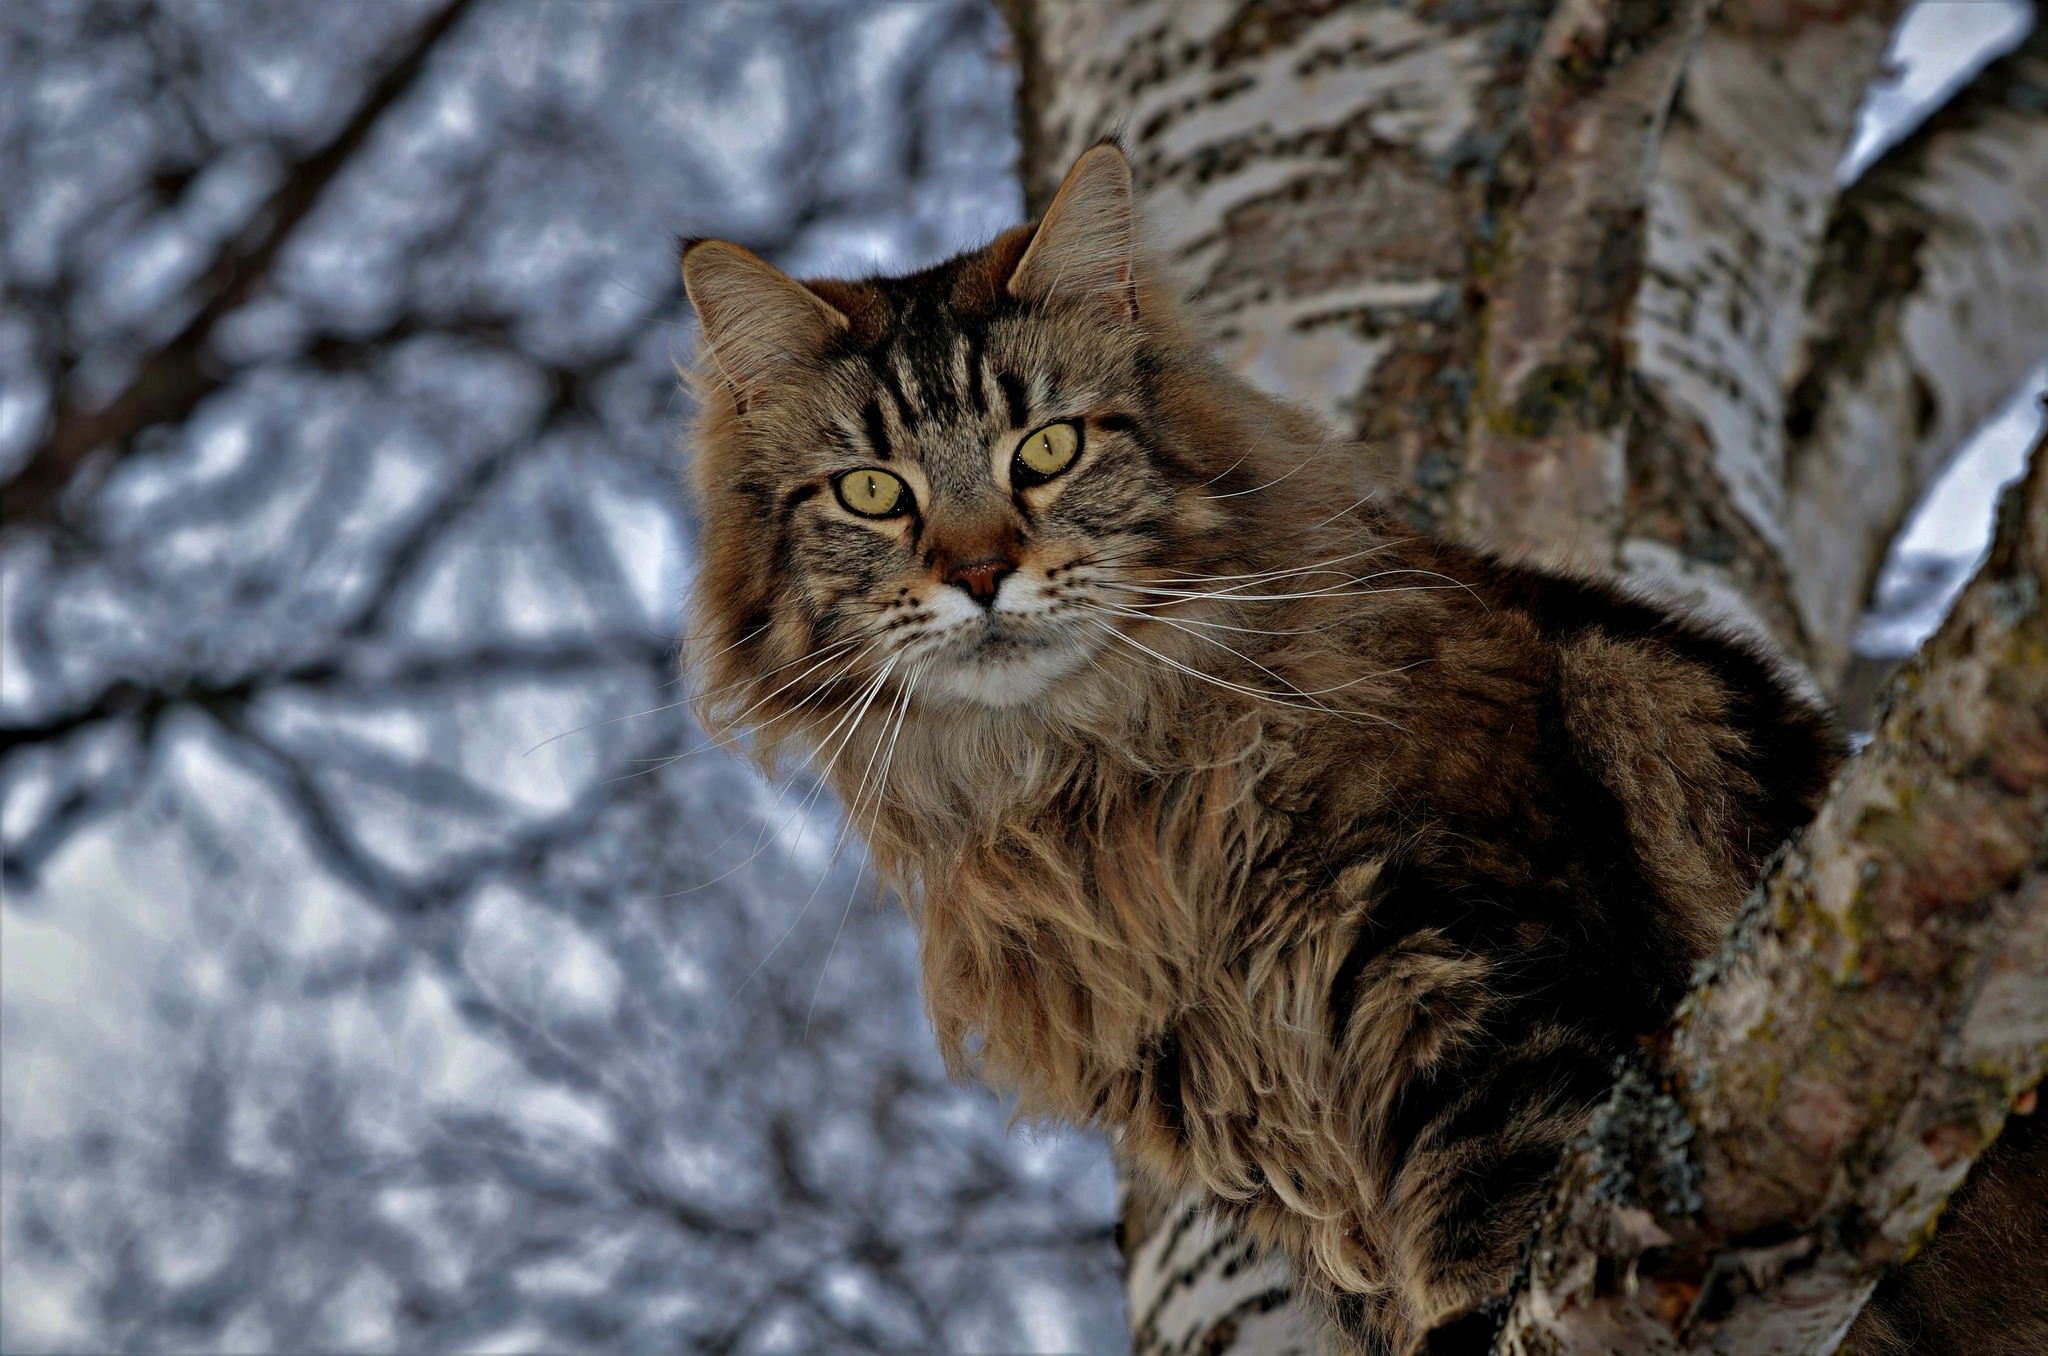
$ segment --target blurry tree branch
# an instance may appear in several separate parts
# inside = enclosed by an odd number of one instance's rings
[[[236,738],[239,753],[255,760],[287,800],[323,865],[389,912],[414,915],[432,913],[473,892],[477,882],[502,872],[538,869],[555,852],[578,841],[618,798],[632,793],[631,778],[616,779],[599,794],[581,797],[566,813],[548,818],[487,847],[458,856],[425,878],[409,878],[385,865],[367,848],[304,759],[255,726],[245,707],[221,707],[208,710],[223,730]],[[679,736],[667,734],[648,749],[654,755],[670,752]]]
[[[145,753],[162,727],[162,716],[183,706],[203,710],[239,729],[240,716],[252,702],[269,693],[287,690],[398,694],[439,685],[452,690],[513,676],[544,678],[616,667],[622,660],[666,677],[674,661],[674,643],[646,632],[606,637],[578,634],[553,643],[498,641],[449,653],[413,652],[384,661],[363,652],[364,643],[384,630],[427,554],[534,449],[533,439],[521,439],[491,453],[443,488],[437,499],[415,515],[377,557],[358,606],[327,635],[320,652],[293,662],[226,677],[165,671],[145,676],[113,676],[104,685],[24,721],[0,722],[0,759],[22,748],[56,743],[111,721],[133,728]],[[632,333],[574,366],[542,366],[551,401],[540,413],[538,432],[588,415],[588,384],[600,373],[629,354],[638,336]],[[313,363],[348,364],[418,333],[437,332],[503,338],[504,325],[488,319],[431,328],[407,314],[367,341],[316,340],[306,352]],[[74,798],[36,839],[46,847],[60,842],[89,814],[111,808],[132,781],[123,778]],[[10,878],[33,871],[41,851],[16,850],[3,865]],[[337,868],[350,864],[347,854],[336,854]]]
[[[103,405],[88,410],[61,403],[44,441],[9,482],[0,486],[0,526],[55,522],[67,485],[96,448],[111,447],[118,456],[149,425],[181,420],[224,381],[208,351],[217,323],[248,301],[263,284],[280,249],[364,143],[387,111],[417,85],[433,51],[475,0],[447,0],[417,31],[330,140],[293,164],[241,236],[227,242],[190,292],[198,307],[178,333],[141,358],[127,385]]]
[[[911,263],[1010,219],[1008,82],[987,5],[471,4],[205,6],[100,0],[0,10],[0,136],[14,193],[0,212],[1,473],[0,620],[7,1012],[0,1345],[10,1349],[397,1349],[814,1350],[1106,1345],[1121,1324],[1098,1149],[1080,1138],[1007,1143],[999,1107],[945,1081],[917,1012],[903,918],[874,909],[809,782],[762,794],[681,712],[671,633],[693,525],[675,497],[675,349],[687,340],[668,233],[720,233],[801,267]]]
[[[610,637],[577,636],[557,644],[501,643],[445,653],[411,653],[385,665],[338,653],[223,682],[194,678],[174,686],[146,687],[130,681],[117,681],[74,707],[54,712],[32,723],[0,723],[0,757],[24,746],[59,740],[98,722],[127,717],[151,724],[170,708],[187,705],[211,711],[244,707],[263,692],[282,688],[360,692],[369,688],[390,691],[440,686],[461,686],[515,673],[523,677],[547,677],[617,666],[623,661],[665,670],[674,660],[674,644],[645,633]]]

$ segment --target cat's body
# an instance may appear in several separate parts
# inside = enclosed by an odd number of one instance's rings
[[[879,807],[871,842],[919,902],[929,1001],[947,1052],[1018,1094],[1026,1111],[1116,1127],[1135,1159],[1172,1185],[1199,1184],[1260,1235],[1302,1258],[1357,1326],[1395,1340],[1499,1293],[1562,1149],[1612,1082],[1616,1055],[1664,1021],[1734,914],[1763,857],[1806,817],[1832,766],[1828,728],[1749,650],[1588,585],[1526,574],[1357,514],[1347,543],[1397,580],[1457,579],[1465,587],[1310,600],[1230,613],[1235,624],[1309,633],[1206,670],[1242,686],[1314,692],[1340,715],[1291,708],[1186,679],[1150,693],[1143,721],[1015,730],[985,743],[906,726],[895,766],[914,769],[932,803]]]
[[[710,346],[692,484],[705,522],[692,655],[708,725],[748,739],[763,762],[811,752],[920,924],[926,996],[948,1059],[1017,1094],[1026,1113],[1102,1125],[1163,1185],[1200,1185],[1258,1236],[1288,1251],[1359,1350],[1403,1352],[1433,1325],[1500,1297],[1560,1151],[1610,1085],[1615,1057],[1664,1021],[1771,852],[1809,816],[1840,758],[1838,732],[1759,649],[1593,583],[1515,566],[1408,530],[1369,500],[1353,453],[1210,359],[1131,260],[1128,168],[1107,146],[1083,158],[1045,222],[909,279],[798,285],[729,245],[694,246],[684,267]]]

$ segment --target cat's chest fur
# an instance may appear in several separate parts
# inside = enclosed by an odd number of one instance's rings
[[[1114,1127],[1131,1155],[1165,1184],[1197,1186],[1241,1208],[1268,1239],[1319,1259],[1332,1279],[1356,1291],[1377,1283],[1366,1240],[1386,1189],[1386,1123],[1403,1086],[1447,1044],[1475,1029],[1491,1004],[1493,960],[1427,926],[1361,949],[1392,864],[1425,838],[1410,791],[1381,770],[1414,756],[1400,733],[1350,722],[1335,740],[1325,722],[1284,719],[1218,702],[1184,714],[1174,752],[1181,766],[1164,772],[1088,744],[1060,751],[954,750],[953,799],[981,808],[957,817],[881,815],[877,850],[904,866],[920,928],[927,999],[946,1052],[1017,1095],[1025,1113]]]

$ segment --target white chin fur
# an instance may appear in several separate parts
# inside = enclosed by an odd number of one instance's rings
[[[1078,668],[1090,657],[1085,646],[1066,643],[1023,650],[1010,649],[997,654],[969,654],[958,659],[944,658],[933,664],[920,682],[920,690],[933,696],[994,709],[1015,707],[1042,697],[1054,682]]]
[[[1010,643],[989,645],[988,614],[955,589],[945,587],[927,600],[940,629],[954,632],[959,638],[933,661],[919,680],[918,691],[933,698],[991,709],[1014,708],[1043,698],[1054,683],[1088,663],[1101,645],[1090,638],[1069,633],[1045,635],[1035,623],[1043,608],[1041,583],[1020,573],[1002,581],[993,618]]]

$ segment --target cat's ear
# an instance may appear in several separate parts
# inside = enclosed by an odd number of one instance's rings
[[[739,246],[715,239],[686,244],[680,259],[685,288],[698,317],[715,366],[727,382],[741,408],[767,384],[814,357],[850,325],[847,317],[812,291]]]
[[[1052,301],[1097,307],[1117,319],[1132,319],[1138,314],[1133,262],[1135,243],[1134,196],[1130,166],[1121,149],[1112,142],[1101,142],[1083,154],[1069,171],[1005,287],[1011,297],[1030,302]]]

